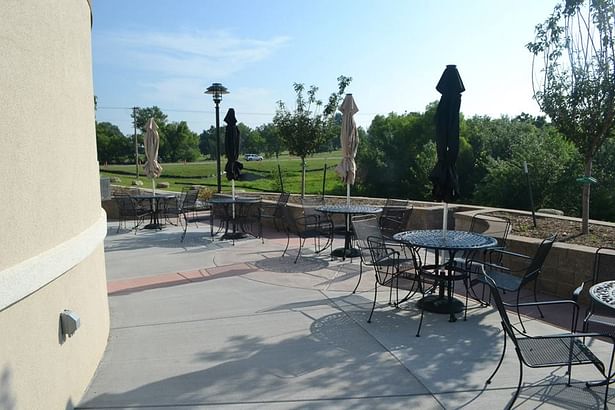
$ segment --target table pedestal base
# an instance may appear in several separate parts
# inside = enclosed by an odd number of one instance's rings
[[[232,239],[232,240],[245,238],[246,236],[247,238],[248,234],[243,232],[228,232],[224,234],[223,234],[221,238],[222,239]]]
[[[450,321],[456,321],[455,314],[463,312],[465,304],[454,297],[451,301],[446,297],[441,297],[437,295],[428,295],[417,302],[417,306],[422,309],[435,313],[444,314],[450,314]]]
[[[348,248],[350,249],[342,248],[338,248],[336,249],[335,249],[331,252],[332,256],[336,257],[349,258],[347,257],[354,258],[359,257],[360,255],[360,250],[355,248]]]
[[[158,223],[151,223],[144,226],[143,225],[143,229],[153,229],[162,230],[163,226],[162,224]]]

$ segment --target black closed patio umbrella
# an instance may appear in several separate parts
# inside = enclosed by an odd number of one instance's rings
[[[436,87],[442,95],[438,105],[435,118],[436,124],[437,163],[429,176],[433,186],[432,194],[435,201],[444,201],[443,230],[446,231],[448,203],[458,198],[459,194],[459,187],[456,163],[459,151],[459,113],[461,101],[461,94],[465,89],[458,71],[455,65],[447,65]]]
[[[233,108],[229,108],[224,120],[226,122],[225,137],[225,150],[227,158],[227,162],[225,166],[225,171],[227,179],[232,181],[232,196],[235,197],[235,186],[234,181],[240,178],[243,167],[242,163],[238,161],[239,155],[240,132],[237,126],[237,121],[235,116],[235,112]]]

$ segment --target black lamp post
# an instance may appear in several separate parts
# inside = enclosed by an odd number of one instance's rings
[[[216,155],[217,177],[217,192],[220,193],[221,191],[221,171],[220,148],[219,119],[219,103],[221,102],[223,94],[227,94],[230,92],[220,83],[213,83],[210,87],[209,86],[204,94],[210,94],[213,96],[213,100],[215,104],[216,122],[216,148],[217,152]]]

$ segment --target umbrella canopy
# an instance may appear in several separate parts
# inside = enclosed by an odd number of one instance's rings
[[[146,133],[144,139],[144,148],[147,160],[144,166],[144,173],[150,178],[156,178],[160,176],[163,168],[161,166],[158,162],[158,155],[160,139],[158,131],[158,127],[153,118],[150,118],[146,126]]]
[[[357,151],[359,140],[356,124],[353,116],[359,111],[352,94],[347,94],[342,104],[339,109],[342,113],[342,122],[340,138],[342,151],[342,161],[336,168],[336,172],[348,186],[354,184],[356,175],[356,165],[355,158]]]
[[[442,95],[438,105],[435,118],[436,126],[437,163],[430,175],[433,186],[432,195],[436,201],[450,202],[457,198],[459,194],[458,176],[456,170],[456,162],[459,151],[459,112],[461,100],[461,94],[465,89],[458,71],[455,65],[447,65],[447,66],[438,83],[436,88]]]
[[[243,169],[243,165],[238,161],[239,153],[239,148],[240,132],[237,126],[236,127],[237,122],[234,109],[230,107],[224,119],[227,125],[225,132],[225,150],[227,158],[227,162],[225,168],[226,175],[228,180],[237,180],[241,175],[241,169]]]

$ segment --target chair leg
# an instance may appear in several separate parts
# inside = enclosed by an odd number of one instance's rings
[[[464,317],[464,321],[468,320],[467,319],[468,301],[469,290],[468,287],[468,278],[467,278],[465,279],[464,280],[464,284],[466,288],[465,301]]]
[[[488,379],[487,378],[486,384],[490,384],[493,378],[498,371],[501,366],[502,363],[505,355],[507,342],[507,337],[505,331],[504,332],[504,345],[503,347],[501,356],[499,361],[496,367]]]
[[[300,244],[297,255],[295,259],[294,263],[298,263],[297,262],[301,254],[301,250],[304,245],[305,241],[305,238],[300,238]]]
[[[534,280],[534,301],[537,302],[537,296],[536,291],[537,293],[537,280]],[[539,305],[536,306],[540,314],[541,318],[545,318],[544,317],[542,310],[541,310]]]
[[[515,393],[511,402],[509,403],[508,407],[510,410],[518,397],[521,389],[522,384],[523,372],[523,364],[520,359],[519,362],[519,367],[520,371],[517,389]]]
[[[420,337],[420,332],[422,325],[424,313],[424,310],[422,306],[421,309],[421,314],[419,323],[417,331],[416,337]]]
[[[367,322],[370,323],[371,323],[371,319],[375,308],[377,296],[377,289],[378,285],[379,284],[375,283],[374,288],[374,298],[372,307],[369,318],[368,318]]]
[[[184,213],[183,218],[184,216],[184,221],[183,232],[181,238],[181,239],[182,244],[184,240],[187,232],[188,222],[187,216]],[[179,216],[178,219],[179,221]]]
[[[520,301],[519,302],[520,295],[519,291],[517,291],[516,306],[517,315],[519,320],[519,322],[523,331],[523,333],[526,333],[526,330],[523,323],[520,313],[519,305]]]
[[[363,267],[362,258],[360,262],[360,266],[359,277],[357,283],[352,293],[354,294],[358,288],[359,285],[361,281],[362,275],[362,265]]]
[[[291,232],[287,231],[287,243],[282,255],[282,257],[284,257],[287,250],[288,250],[290,239],[290,233]]]

